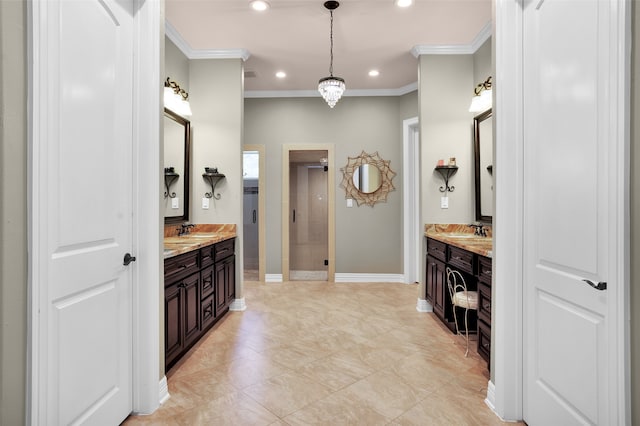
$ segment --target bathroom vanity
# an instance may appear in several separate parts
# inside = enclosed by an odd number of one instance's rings
[[[453,307],[447,286],[446,267],[462,272],[469,291],[478,291],[478,312],[469,311],[469,330],[478,336],[478,343],[477,350],[480,356],[487,361],[489,367],[491,337],[492,240],[490,230],[487,236],[474,235],[474,230],[466,225],[427,225],[425,231],[427,239],[425,298],[432,306],[435,314],[450,331],[456,332]]]
[[[229,311],[229,307],[235,298],[235,224],[233,230],[219,231],[205,231],[197,228],[188,234],[165,237],[164,283],[165,335],[165,367],[167,371],[221,318]]]

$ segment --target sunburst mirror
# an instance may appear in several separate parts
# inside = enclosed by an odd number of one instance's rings
[[[355,199],[358,205],[365,204],[373,207],[376,202],[386,202],[388,193],[395,190],[392,180],[396,173],[392,171],[389,165],[391,160],[383,160],[377,152],[370,154],[363,151],[360,155],[355,157],[348,157],[348,164],[341,170],[344,176],[339,186],[345,189],[345,199]]]

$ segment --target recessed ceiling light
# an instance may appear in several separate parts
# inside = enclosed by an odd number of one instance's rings
[[[281,79],[286,77],[286,73],[282,71],[279,71],[275,74],[277,78],[281,78]]]
[[[368,75],[372,77],[376,77],[379,76],[379,71],[377,70],[373,70],[369,71]]]
[[[413,0],[395,0],[395,2],[396,6],[401,7],[408,7],[412,5],[413,4]]]
[[[263,11],[269,9],[270,6],[268,2],[264,0],[254,0],[250,1],[250,4],[253,9],[257,11]]]

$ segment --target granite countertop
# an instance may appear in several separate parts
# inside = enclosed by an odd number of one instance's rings
[[[427,224],[425,227],[425,236],[466,250],[490,258],[492,257],[492,228],[489,226],[484,226],[487,233],[486,237],[474,235],[474,228],[464,224]]]
[[[164,235],[164,258],[166,259],[204,247],[236,237],[236,224],[197,224],[191,229],[189,234],[178,236],[179,223],[174,225],[166,225]]]

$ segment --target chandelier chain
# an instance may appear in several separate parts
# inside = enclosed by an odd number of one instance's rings
[[[331,10],[330,13],[330,65],[329,69],[330,73],[330,76],[333,77],[333,10]]]

